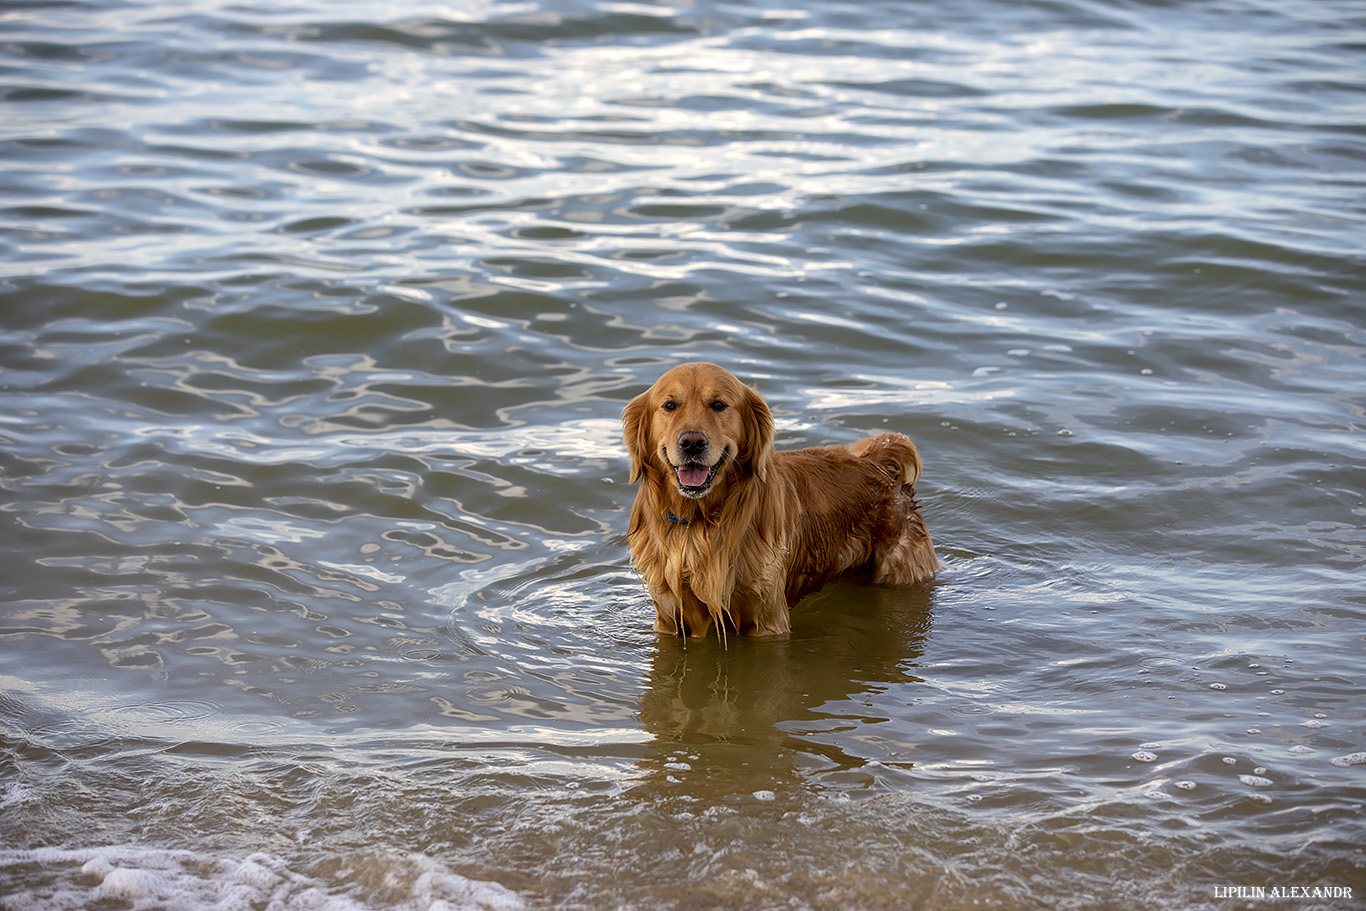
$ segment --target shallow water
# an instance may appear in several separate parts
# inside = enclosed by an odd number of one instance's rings
[[[0,909],[213,907],[463,909],[1356,908],[1366,891],[1363,636],[1366,222],[1366,17],[1347,0],[901,4],[535,3],[245,5],[207,2],[12,4],[0,11],[0,486],[5,568],[0,614]],[[947,568],[933,585],[905,591],[840,582],[802,604],[788,640],[682,642],[658,637],[623,543],[631,496],[617,418],[625,402],[676,361],[721,361],[765,393],[785,447],[847,441],[890,428],[913,436],[927,464],[919,498]]]

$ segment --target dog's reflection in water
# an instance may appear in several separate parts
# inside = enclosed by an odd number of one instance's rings
[[[858,768],[886,755],[854,755],[858,740],[830,732],[856,730],[876,720],[860,716],[859,697],[895,686],[908,688],[902,703],[913,701],[919,662],[930,630],[933,589],[890,589],[844,580],[807,599],[793,615],[794,629],[787,638],[686,639],[660,635],[639,716],[657,751],[640,762],[644,780],[662,788],[717,795],[792,787],[814,772]],[[912,762],[913,744],[905,743],[903,758]],[[879,731],[879,742],[898,735]]]

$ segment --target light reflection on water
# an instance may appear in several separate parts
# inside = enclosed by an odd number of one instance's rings
[[[1253,907],[1217,885],[1366,887],[1361,837],[1362,402],[1361,254],[1360,23],[1346,4],[1234,3],[1178,7],[970,2],[951,8],[475,4],[411,7],[74,6],[15,9],[7,19],[0,269],[0,526],[6,548],[0,667],[0,909],[214,905],[232,894],[281,908],[1054,907]],[[841,582],[803,604],[789,640],[686,643],[657,638],[623,543],[630,496],[617,420],[622,406],[673,362],[723,361],[769,397],[784,446],[841,442],[891,427],[911,434],[927,460],[920,499],[947,567],[934,584],[907,593]],[[1334,894],[1295,907],[1354,907]]]

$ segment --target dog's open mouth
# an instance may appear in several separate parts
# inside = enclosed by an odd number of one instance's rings
[[[724,456],[717,464],[709,466],[701,463],[690,462],[674,467],[676,478],[681,493],[689,497],[700,497],[708,491],[721,465],[724,461]]]

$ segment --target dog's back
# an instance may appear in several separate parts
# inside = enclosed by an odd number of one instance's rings
[[[916,446],[902,434],[888,433],[841,447],[820,447],[775,453],[775,468],[783,474],[789,490],[788,520],[798,527],[786,592],[789,607],[837,576],[850,572],[867,573],[875,583],[908,585],[928,579],[941,567],[914,497],[921,464]]]

